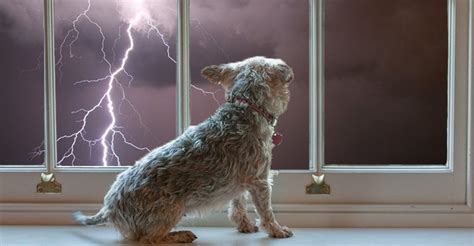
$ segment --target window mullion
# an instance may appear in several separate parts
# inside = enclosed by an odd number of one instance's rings
[[[44,0],[44,75],[44,82],[45,86],[44,90],[45,124],[45,138],[44,142],[45,152],[45,163],[48,173],[52,172],[57,162],[56,121],[56,97],[55,74],[54,31],[54,0]]]
[[[310,77],[309,94],[310,102],[310,170],[316,171],[320,171],[324,162],[324,37],[323,33],[324,13],[324,0],[309,0],[310,12],[310,63]]]
[[[177,54],[176,58],[177,64],[177,83],[176,87],[177,93],[177,135],[180,135],[190,124],[190,97],[189,93],[190,89],[190,66],[189,43],[190,19],[190,0],[177,0],[178,15],[177,17],[178,21],[177,36]]]

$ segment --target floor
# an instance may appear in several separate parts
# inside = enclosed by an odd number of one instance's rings
[[[262,232],[251,234],[240,234],[232,228],[215,228],[197,227],[195,228],[185,228],[193,231],[199,238],[191,245],[201,246],[222,245],[240,246],[245,245],[261,245],[265,246],[282,245],[305,245],[330,246],[334,245],[343,246],[359,246],[381,245],[385,246],[398,245],[419,245],[474,246],[474,229],[376,229],[332,228],[294,229],[294,237],[287,239],[273,239],[268,237]],[[123,241],[120,236],[114,229],[107,227],[56,226],[0,226],[0,245],[4,246],[11,245],[132,245],[139,245]]]

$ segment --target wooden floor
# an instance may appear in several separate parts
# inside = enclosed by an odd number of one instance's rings
[[[261,245],[265,246],[282,245],[307,245],[324,246],[328,245],[349,246],[368,246],[415,245],[419,246],[426,245],[434,246],[438,245],[455,246],[474,246],[474,229],[366,229],[332,228],[294,229],[294,237],[287,239],[272,239],[262,232],[251,234],[240,234],[232,228],[215,228],[197,227],[195,228],[181,228],[191,230],[199,237],[192,245],[202,246],[223,245],[239,246],[244,245]],[[107,227],[58,226],[0,226],[0,245],[75,245],[139,245],[129,242],[123,241],[120,236],[114,229]]]

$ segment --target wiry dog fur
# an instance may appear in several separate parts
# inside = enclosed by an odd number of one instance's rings
[[[76,220],[87,225],[95,225],[109,222],[115,226],[125,238],[148,243],[161,243],[192,242],[196,237],[191,231],[180,231],[170,232],[185,214],[201,213],[230,201],[229,218],[236,224],[239,231],[245,233],[256,232],[259,228],[249,219],[245,206],[244,193],[249,192],[262,226],[271,237],[283,238],[292,236],[292,232],[286,227],[280,225],[275,219],[271,206],[271,166],[272,135],[274,130],[269,121],[246,104],[228,102],[223,105],[209,118],[197,126],[189,128],[179,137],[152,151],[118,176],[105,197],[103,207],[96,215],[88,217],[79,213],[75,213]],[[254,57],[238,62],[207,67],[202,70],[202,76],[226,88],[226,98],[245,98],[252,103],[259,106],[277,118],[286,110],[289,99],[288,83],[293,79],[293,70],[281,60],[262,57]]]

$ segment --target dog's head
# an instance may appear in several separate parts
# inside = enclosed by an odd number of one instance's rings
[[[286,63],[280,59],[274,59],[257,56],[238,62],[216,65],[207,66],[201,72],[204,77],[215,83],[221,84],[226,89],[226,96],[231,97],[241,97],[246,98],[257,104],[276,116],[281,115],[286,109],[289,101],[290,95],[288,87],[294,76],[292,69]]]

